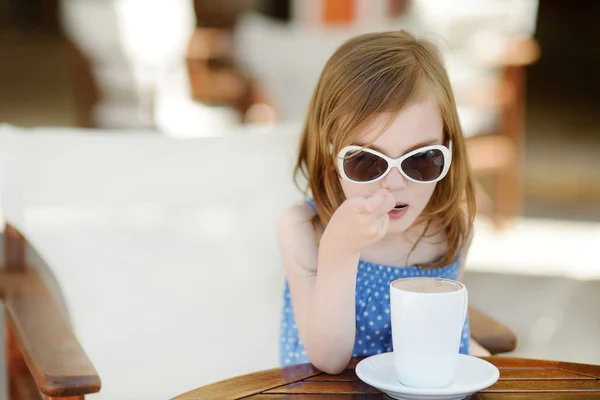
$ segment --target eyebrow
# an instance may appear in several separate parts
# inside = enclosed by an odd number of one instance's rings
[[[436,144],[439,144],[439,139],[434,138],[430,138],[416,144],[407,149],[403,154],[406,154],[410,152],[420,148],[423,147]],[[368,145],[360,143],[356,144],[361,147],[370,148],[381,153],[386,154],[383,150],[378,147],[374,145]]]

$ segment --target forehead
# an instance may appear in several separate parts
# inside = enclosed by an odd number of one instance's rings
[[[359,138],[360,144],[369,144],[385,153],[389,156],[398,157],[416,145],[426,141],[435,140],[441,145],[443,138],[443,124],[440,109],[436,101],[431,99],[423,99],[410,104],[403,108],[399,113],[392,115],[388,114],[377,117],[372,124],[362,131]]]

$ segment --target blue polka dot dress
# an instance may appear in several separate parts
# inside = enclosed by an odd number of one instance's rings
[[[389,289],[391,282],[397,279],[413,277],[436,277],[457,280],[460,261],[460,256],[454,263],[438,268],[422,268],[414,266],[404,267],[393,267],[359,260],[356,281],[355,311],[356,315],[356,336],[352,356],[366,356],[393,351],[392,345]],[[284,366],[309,362],[305,348],[299,336],[293,313],[288,282],[286,280],[284,289],[282,317],[280,331],[280,364]],[[460,348],[460,353],[465,354],[469,353],[470,329],[468,316],[463,329]]]

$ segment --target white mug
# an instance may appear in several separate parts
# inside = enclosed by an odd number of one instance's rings
[[[464,284],[456,281],[439,278],[416,277],[399,279],[392,282],[390,286],[391,320],[394,362],[399,381],[405,386],[417,388],[443,388],[451,385],[456,371],[463,328],[468,308],[468,293]]]

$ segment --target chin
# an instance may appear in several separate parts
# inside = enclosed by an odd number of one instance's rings
[[[398,220],[390,220],[389,228],[388,229],[388,233],[403,233],[407,231],[410,227],[414,221],[414,218],[404,219],[405,218]]]

